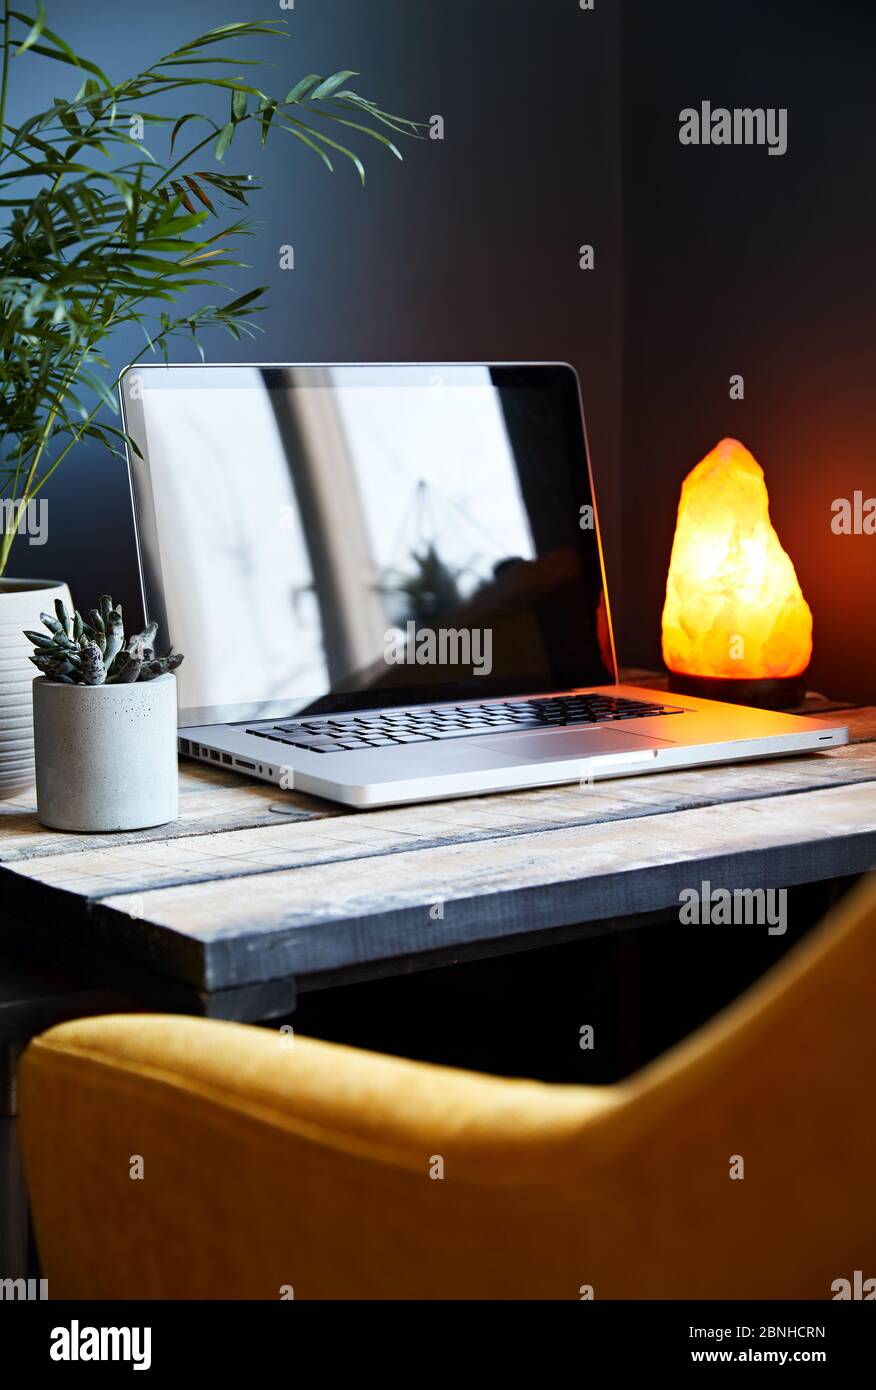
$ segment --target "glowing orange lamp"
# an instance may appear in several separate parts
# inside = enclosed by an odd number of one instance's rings
[[[672,674],[672,689],[739,702],[788,706],[799,702],[804,691],[799,678],[809,665],[812,651],[812,615],[803,595],[791,560],[781,544],[769,517],[769,500],[762,467],[738,440],[723,439],[688,475],[682,487],[662,621],[663,659]]]

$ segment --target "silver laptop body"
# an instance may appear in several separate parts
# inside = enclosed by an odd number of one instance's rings
[[[181,753],[357,808],[379,807],[816,750],[848,742],[848,729],[828,722],[619,684],[579,386],[571,366],[538,364],[132,366],[120,385],[125,429],[138,447],[128,453],[145,611],[186,660],[178,672]]]

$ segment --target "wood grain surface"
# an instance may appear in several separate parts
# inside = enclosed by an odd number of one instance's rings
[[[843,710],[834,703],[829,711],[852,727],[853,743],[823,753],[552,788],[359,814],[192,761],[181,764],[181,812],[175,824],[152,831],[90,836],[62,834],[41,828],[29,797],[0,802],[0,944],[24,948],[112,987],[136,992],[139,977],[168,993],[223,994],[247,1010],[249,997],[289,1002],[291,988],[313,976],[342,979],[375,961],[403,963],[421,955],[577,924],[582,931],[673,906],[681,889],[707,880],[719,886],[776,887],[860,872],[876,865],[876,708]]]

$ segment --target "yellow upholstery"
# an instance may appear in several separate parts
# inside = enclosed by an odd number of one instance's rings
[[[876,885],[863,887],[748,994],[699,1033],[625,1083],[607,1088],[552,1086],[463,1073],[281,1035],[279,1031],[177,1017],[119,1016],[65,1023],[31,1043],[22,1068],[22,1133],[39,1245],[52,1298],[276,1298],[290,1285],[296,1298],[577,1298],[588,1284],[597,1298],[830,1298],[834,1279],[876,1275],[876,1209],[873,1180],[876,1122],[872,1083],[872,1030],[876,999]],[[744,1158],[744,1180],[730,1179],[733,1155]],[[135,1155],[143,1158],[143,1180],[130,1177]]]

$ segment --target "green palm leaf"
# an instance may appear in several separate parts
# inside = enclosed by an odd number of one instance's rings
[[[366,171],[356,150],[325,132],[325,122],[379,144],[401,159],[399,147],[382,132],[417,137],[423,126],[385,111],[350,88],[353,70],[303,77],[280,99],[229,73],[264,65],[228,50],[251,37],[287,38],[283,21],[251,21],[222,25],[182,44],[133,76],[116,83],[47,26],[43,0],[29,14],[2,0],[2,75],[0,85],[0,207],[5,211],[0,241],[0,496],[28,502],[82,439],[92,439],[114,454],[132,443],[121,430],[96,416],[117,410],[116,389],[103,349],[114,330],[128,323],[141,328],[146,352],[168,359],[169,345],[180,334],[193,342],[203,359],[202,334],[218,328],[238,340],[253,336],[266,287],[249,288],[218,303],[171,312],[193,289],[223,291],[217,272],[242,266],[237,243],[256,229],[248,220],[223,220],[222,206],[244,206],[261,185],[250,174],[200,167],[209,146],[219,164],[249,124],[256,130],[255,148],[281,128],[333,170],[333,153],[351,161],[363,183]],[[82,81],[72,98],[57,97],[51,106],[12,126],[5,120],[9,82],[22,80],[30,54],[79,71]],[[195,106],[172,114],[154,108],[178,92],[196,96],[223,92],[230,103],[229,118],[223,126]],[[0,576],[4,572],[15,531],[0,534]],[[152,136],[168,140],[166,158],[156,148]]]

